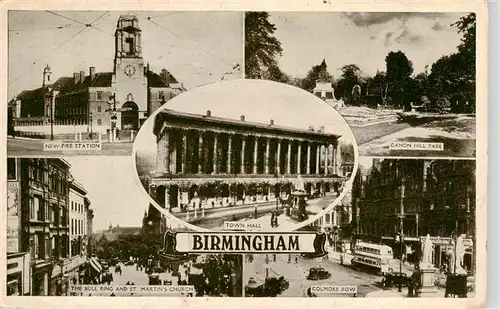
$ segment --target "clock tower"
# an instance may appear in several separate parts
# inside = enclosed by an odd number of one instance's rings
[[[142,56],[141,35],[141,31],[138,18],[133,15],[123,15],[119,17],[115,34],[115,50],[113,84],[112,86],[115,96],[117,112],[117,127],[122,130],[137,130],[147,116],[147,80],[144,71],[144,61]]]

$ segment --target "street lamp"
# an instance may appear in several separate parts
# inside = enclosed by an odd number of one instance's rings
[[[451,235],[454,242],[454,251],[453,260],[454,258],[453,264],[454,266],[453,275],[456,276],[456,266],[457,258],[456,260],[457,248],[457,235],[456,230],[452,232],[452,235]]]
[[[396,242],[398,242],[399,240],[400,246],[400,263],[399,276],[400,278],[398,286],[398,292],[402,292],[402,286],[401,282],[402,276],[402,268],[403,250],[404,236],[402,231],[400,231],[396,236]]]
[[[93,126],[93,115],[91,110],[89,115],[90,121],[90,139],[92,139],[93,135],[92,124]]]

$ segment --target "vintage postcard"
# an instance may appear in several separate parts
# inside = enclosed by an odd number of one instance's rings
[[[397,3],[384,1],[361,4],[328,1],[284,3],[207,3],[43,3],[6,3],[1,5],[2,79],[2,159],[2,194],[0,255],[2,283],[0,302],[1,308],[136,307],[296,308],[300,307],[393,308],[411,307],[478,308],[486,307],[487,57],[487,5],[480,2]]]

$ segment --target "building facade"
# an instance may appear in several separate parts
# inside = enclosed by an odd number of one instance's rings
[[[373,166],[363,174],[356,177],[353,187],[353,204],[356,219],[352,222],[358,238],[386,242],[393,245],[396,233],[403,233],[405,242],[410,252],[418,257],[421,240],[429,233],[434,244],[434,264],[438,267],[446,263],[449,251],[453,249],[452,236],[464,235],[467,250],[465,258],[466,267],[473,271],[475,227],[475,160],[453,160],[373,159]],[[398,246],[394,246],[395,252],[399,251]]]
[[[71,276],[83,262],[76,263],[71,257],[70,204],[70,188],[74,180],[70,172],[70,164],[63,159],[47,158],[8,158],[9,203],[8,244],[8,260],[12,259],[12,274],[8,273],[7,281],[13,294],[26,295],[66,295],[69,282]],[[17,292],[15,287],[13,281],[18,283]]]
[[[247,122],[243,116],[238,120],[216,117],[212,116],[210,110],[204,115],[164,110],[155,116],[154,133],[157,139],[156,171],[149,178],[149,191],[158,203],[174,213],[183,211],[188,208],[212,208],[245,203],[256,199],[268,201],[275,200],[282,193],[290,194],[293,189],[293,184],[300,175],[305,185],[307,194],[337,192],[345,178],[338,175],[340,160],[338,136],[311,127],[307,130],[293,128],[276,125],[272,119],[269,124]]]
[[[72,77],[61,77],[55,81],[52,77],[53,73],[48,64],[43,72],[42,81],[42,87],[32,90],[23,91],[11,103],[12,117],[16,131],[35,131],[43,133],[50,127],[50,122],[54,124],[54,132],[62,134],[86,131],[105,133],[115,127],[120,130],[137,130],[150,114],[160,106],[184,90],[174,77],[164,68],[160,74],[152,72],[144,60],[142,50],[141,31],[138,18],[133,15],[121,15],[118,20],[115,35],[115,44],[113,72],[97,72],[95,67],[90,67],[88,72],[80,71],[74,73]]]

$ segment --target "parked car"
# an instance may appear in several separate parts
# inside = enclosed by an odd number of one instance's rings
[[[315,268],[311,268],[307,277],[308,280],[320,280],[327,279],[331,277],[331,273],[324,269],[325,268],[320,268],[316,267]]]

